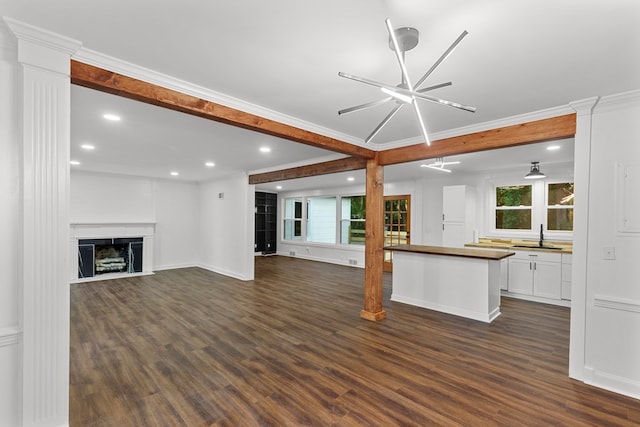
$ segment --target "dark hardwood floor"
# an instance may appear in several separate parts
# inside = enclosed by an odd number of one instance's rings
[[[389,317],[378,324],[361,319],[364,270],[282,257],[256,258],[256,281],[243,282],[196,268],[160,271],[156,275],[71,285],[71,342],[70,417],[72,426],[177,426],[330,425],[405,426],[456,425],[465,426],[640,425],[640,401],[585,385],[567,377],[570,309],[502,298],[502,315],[490,325],[389,301],[391,289],[390,276],[385,276],[385,307]]]

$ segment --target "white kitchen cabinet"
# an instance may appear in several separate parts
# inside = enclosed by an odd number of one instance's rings
[[[545,298],[561,300],[562,290],[562,272],[561,255],[552,253],[528,251],[515,251],[516,255],[509,259],[508,282],[508,291],[515,293]]]
[[[449,247],[457,247],[462,248],[465,244],[473,241],[473,233],[475,226],[475,200],[473,187],[462,185],[444,186],[443,191],[442,238],[442,246]]]

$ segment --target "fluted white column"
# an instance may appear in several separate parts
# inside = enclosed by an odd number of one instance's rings
[[[22,418],[23,426],[59,426],[68,424],[69,356],[69,307],[68,252],[69,215],[68,211],[70,128],[70,80],[69,75],[71,55],[80,47],[80,43],[10,19],[4,19],[18,40],[18,61],[22,65],[23,197],[23,276]]]
[[[573,250],[572,262],[571,319],[569,369],[569,376],[575,379],[584,380],[585,353],[586,309],[587,258],[589,219],[589,193],[591,157],[592,111],[600,98],[594,97],[569,103],[577,115],[574,155],[574,172],[575,192]]]

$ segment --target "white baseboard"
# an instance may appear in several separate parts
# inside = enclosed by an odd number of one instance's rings
[[[640,381],[636,381],[605,372],[599,371],[591,367],[585,367],[584,371],[585,375],[584,383],[630,397],[637,399],[640,399]]]
[[[298,253],[294,256],[290,256],[287,252],[278,252],[277,255],[280,256],[292,258],[297,258],[306,260],[315,261],[345,266],[359,268],[364,268],[364,265],[356,264],[358,265],[352,265],[347,261],[343,261],[329,258],[317,257],[309,255],[302,253]]]
[[[248,278],[245,276],[236,272],[224,269],[210,265],[201,263],[196,266],[215,273],[216,273],[234,278],[240,280],[245,281],[249,281],[254,279]]]

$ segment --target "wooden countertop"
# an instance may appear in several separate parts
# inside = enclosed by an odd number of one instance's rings
[[[500,249],[524,251],[533,251],[567,254],[572,254],[572,243],[556,241],[553,242],[545,241],[544,246],[540,247],[537,242],[524,240],[497,239],[481,238],[478,243],[468,243],[464,245],[467,247],[474,248],[473,247],[494,249]]]
[[[418,253],[434,255],[441,255],[493,260],[500,260],[516,254],[515,252],[503,251],[496,251],[472,249],[460,248],[454,248],[435,246],[411,245],[395,245],[383,247],[385,250]]]

